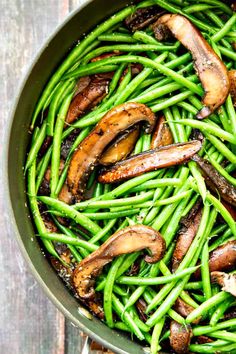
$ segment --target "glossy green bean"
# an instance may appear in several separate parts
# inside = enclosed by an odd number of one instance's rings
[[[28,155],[27,158],[25,166],[25,172],[26,172],[36,158],[39,151],[46,137],[47,122],[45,120],[42,125],[40,129],[40,131],[37,137],[34,142],[33,142]]]
[[[120,256],[115,260],[111,266],[107,275],[105,287],[104,286],[103,303],[104,313],[107,325],[111,328],[115,327],[114,326],[112,311],[112,299],[113,287],[115,280],[116,274],[118,270],[124,259],[124,256]]]
[[[193,310],[187,317],[186,319],[186,323],[192,323],[195,319],[201,317],[199,316],[203,315],[213,307],[217,305],[231,297],[232,295],[229,294],[223,291],[222,291],[217,294],[213,296],[200,305],[197,309]]]
[[[140,330],[131,316],[128,312],[124,312],[124,306],[114,294],[112,294],[112,305],[114,310],[117,314],[126,324],[130,329],[137,337],[138,339],[143,340],[145,338],[143,334]]]
[[[236,22],[236,13],[234,13],[219,31],[212,36],[211,38],[214,42],[218,42],[220,40],[224,37],[225,37],[228,32],[229,32]]]
[[[62,138],[62,134],[65,120],[68,109],[72,98],[72,94],[69,94],[64,100],[59,111],[57,119],[55,126],[55,128],[52,145],[51,170],[50,168],[50,182],[51,198],[55,197],[56,193],[56,189],[58,184],[59,179],[60,157],[60,149]]]
[[[137,285],[141,286],[166,284],[172,281],[178,280],[179,279],[186,275],[192,274],[199,267],[190,267],[192,268],[187,268],[177,273],[160,277],[152,278],[147,278],[149,277],[144,278],[135,276],[128,277],[130,276],[123,276],[115,280],[118,284],[133,285]]]
[[[163,328],[165,323],[165,317],[163,317],[160,321],[160,322],[155,325],[153,330],[151,344],[151,354],[155,354],[159,353],[159,352],[161,348],[159,344],[159,339]]]
[[[235,304],[235,300],[232,298],[228,298],[223,302],[219,304],[219,305],[213,313],[210,320],[210,325],[213,326],[217,325],[217,324],[221,318],[224,314],[227,309],[233,304]]]
[[[73,209],[72,207],[63,202],[49,197],[43,196],[42,197],[38,197],[38,200],[40,200],[47,205],[60,212],[65,216],[63,217],[67,217],[73,220],[82,226],[92,234],[94,235],[102,229],[95,223],[86,216]]]

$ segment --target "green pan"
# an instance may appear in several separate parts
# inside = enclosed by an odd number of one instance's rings
[[[34,229],[29,214],[25,189],[25,181],[23,171],[27,149],[30,137],[28,130],[34,108],[39,97],[49,78],[74,43],[86,32],[91,30],[95,25],[111,15],[117,10],[132,2],[128,0],[96,0],[88,1],[82,5],[66,19],[62,25],[57,28],[36,57],[30,67],[27,75],[22,84],[14,105],[12,116],[9,122],[5,154],[4,177],[4,185],[8,187],[8,193],[6,193],[6,205],[12,224],[12,228],[18,240],[19,246],[34,275],[48,296],[60,311],[79,328],[101,344],[117,353],[141,354],[145,353],[145,348],[129,339],[117,331],[111,329],[95,318],[91,320],[82,315],[79,311],[80,304],[72,295],[58,276],[42,253],[39,245],[34,235]]]

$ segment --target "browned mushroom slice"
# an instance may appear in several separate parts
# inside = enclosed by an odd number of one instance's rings
[[[77,82],[75,89],[74,97],[79,93],[83,91],[90,83],[92,79],[92,77],[90,76],[86,76],[79,78],[79,80]]]
[[[224,320],[226,320],[235,319],[236,317],[236,307],[234,307],[228,311],[227,312],[224,316]]]
[[[149,124],[148,132],[151,132],[155,124],[156,117],[152,111],[146,106],[142,104],[129,102],[118,106],[109,111],[100,121],[87,137],[82,142],[73,155],[70,164],[68,172],[68,184],[71,191],[74,196],[79,200],[83,195],[88,177],[95,164],[97,164],[101,155],[107,146],[118,134],[141,121],[147,121]]]
[[[170,344],[173,350],[178,354],[185,354],[189,352],[189,347],[192,336],[192,330],[190,326],[188,325],[185,326],[180,324],[177,322],[172,320],[170,324]]]
[[[95,294],[93,286],[96,278],[100,273],[105,265],[113,260],[113,258],[119,255],[131,253],[145,249],[149,249],[151,251],[151,255],[145,255],[145,261],[149,263],[155,263],[161,259],[165,252],[165,242],[160,233],[149,227],[142,225],[133,225],[135,226],[128,227],[121,230],[112,235],[107,241],[94,252],[87,257],[81,262],[78,265],[73,274],[73,282],[78,295],[82,298],[92,298]]]
[[[150,148],[153,149],[160,147],[169,145],[173,143],[173,137],[169,127],[163,116],[159,118],[153,134],[152,137],[151,144]]]
[[[172,271],[175,272],[180,264],[192,243],[192,242],[196,235],[199,227],[202,215],[202,211],[199,204],[195,207],[193,207],[189,214],[191,214],[191,218],[185,219],[186,221],[180,229],[178,233],[178,236],[174,252],[172,258]]]
[[[236,274],[228,274],[223,272],[215,271],[213,272],[211,272],[211,281],[214,283],[216,283],[221,286],[223,291],[229,292],[231,294],[236,297]]]
[[[205,92],[203,100],[204,107],[197,113],[197,118],[202,119],[208,116],[224,103],[228,95],[230,85],[226,66],[224,64],[194,25],[185,17],[177,14],[166,14],[159,18],[155,24],[153,25],[155,36],[158,40],[163,40],[168,32],[171,32],[192,54],[196,70]]]
[[[208,186],[213,192],[218,191],[221,197],[227,202],[233,205],[234,206],[236,206],[236,188],[223,177],[214,167],[208,160],[204,159],[197,155],[193,156],[193,160],[197,162],[197,163],[201,169],[203,171],[206,182]]]
[[[139,136],[139,126],[135,126],[128,130],[123,134],[118,137],[113,144],[108,147],[102,155],[99,161],[102,165],[108,165],[113,164],[126,158],[133,150]]]
[[[134,32],[141,29],[146,27],[155,21],[165,12],[157,6],[151,6],[149,7],[141,8],[137,10],[132,14],[126,18],[125,23],[125,24],[130,31]]]
[[[67,124],[71,124],[83,114],[94,107],[104,98],[108,91],[108,87],[109,81],[108,79],[100,79],[94,78],[88,86],[87,86],[74,97],[70,105],[65,122]]]
[[[80,129],[74,129],[72,133],[66,138],[62,141],[61,148],[61,157],[64,161],[66,160],[71,149],[76,139],[80,132]]]
[[[229,72],[230,88],[230,92],[233,102],[233,103],[236,108],[236,70],[230,70]]]
[[[201,142],[197,141],[190,141],[192,142],[175,144],[159,148],[160,149],[149,150],[144,152],[140,154],[134,155],[130,157],[123,161],[119,162],[113,166],[107,168],[102,171],[98,178],[99,182],[104,183],[114,183],[138,176],[146,172],[153,171],[161,168],[173,166],[181,164],[186,162],[196,153],[201,149]]]
[[[175,301],[174,307],[175,311],[181,315],[182,317],[186,318],[194,309],[193,307],[188,304],[180,298],[177,298],[176,303]],[[198,324],[201,319],[202,318],[198,318],[193,321],[194,324]]]
[[[236,260],[236,241],[230,241],[220,246],[214,250],[210,253],[209,262],[209,266],[210,272],[218,271],[231,270],[234,266],[235,268]],[[197,270],[195,274],[197,278],[198,277],[200,276],[200,270]]]

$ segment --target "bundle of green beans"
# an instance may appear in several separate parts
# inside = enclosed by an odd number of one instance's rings
[[[186,165],[149,172],[114,186],[96,183],[97,170],[91,174],[87,188],[94,186],[92,198],[72,205],[60,201],[58,197],[65,182],[71,158],[75,150],[100,120],[111,108],[129,101],[146,104],[155,113],[164,115],[176,143],[188,141],[193,128],[199,129],[205,137],[205,142],[200,154],[208,159],[221,175],[235,186],[236,180],[231,174],[236,168],[236,114],[230,95],[219,110],[202,122],[194,118],[198,110],[202,108],[201,99],[203,90],[193,68],[193,61],[189,52],[177,41],[160,43],[156,40],[150,26],[130,34],[123,21],[137,9],[157,5],[169,12],[184,15],[199,29],[228,68],[235,68],[236,54],[231,45],[236,39],[236,16],[228,5],[219,0],[167,0],[146,0],[136,5],[126,7],[99,25],[74,48],[51,77],[38,102],[31,122],[32,138],[25,167],[28,177],[27,191],[31,213],[39,236],[50,256],[59,259],[64,267],[68,267],[64,257],[57,252],[57,244],[65,244],[70,253],[73,267],[104,243],[113,233],[129,225],[140,224],[147,225],[160,232],[165,240],[167,249],[164,258],[156,264],[150,265],[144,262],[139,252],[118,257],[103,269],[103,273],[97,278],[96,291],[103,295],[104,320],[108,326],[132,334],[145,345],[150,345],[152,354],[158,353],[161,348],[168,350],[169,324],[171,319],[185,326],[191,324],[193,337],[188,350],[195,353],[236,353],[236,319],[224,320],[224,313],[235,305],[235,297],[210,283],[209,252],[230,240],[236,240],[236,222],[217,196],[211,194],[195,162],[191,161]],[[114,71],[107,96],[94,108],[68,127],[64,124],[67,113],[76,89],[77,80],[82,77]],[[170,271],[172,256],[181,218],[187,215],[200,196],[203,202],[202,218],[197,234],[175,274]],[[79,130],[61,171],[60,164],[62,142],[73,133]],[[150,149],[151,135],[142,131],[134,149],[134,155]],[[175,301],[179,297],[195,309],[185,318],[174,310]],[[50,167],[50,195],[39,196],[40,187]],[[123,53],[90,63],[90,60],[100,55],[116,51]],[[134,62],[142,65],[142,71],[132,78],[130,67]],[[145,316],[139,316],[137,305],[142,299],[146,305]],[[196,337],[205,335],[211,339],[207,344],[196,343]],[[201,265],[201,279],[197,281],[193,276],[197,264]],[[51,144],[45,153],[41,154],[42,144],[50,137]],[[55,224],[55,232],[48,232],[47,221]],[[138,265],[135,276],[131,275],[134,263]],[[67,219],[67,227],[62,222],[62,217]],[[198,318],[202,319],[200,324],[194,324]]]

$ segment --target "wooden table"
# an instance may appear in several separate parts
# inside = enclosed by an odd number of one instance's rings
[[[19,251],[15,238],[8,221],[8,212],[4,209],[3,187],[1,182],[0,203],[0,221],[1,237],[0,260],[0,314],[0,352],[6,354],[81,354],[84,340],[82,333],[69,322],[54,306],[47,298],[31,274]],[[0,92],[1,102],[0,128],[1,140],[0,150],[2,157],[3,151],[2,147],[5,136],[4,126],[9,118],[9,114],[18,86],[26,71],[29,64],[47,37],[64,18],[81,3],[86,0],[1,0],[0,23],[0,31],[1,35],[0,46],[1,80]],[[89,353],[97,354],[105,352],[102,350],[90,350]],[[2,161],[1,159],[0,173],[2,173]]]

